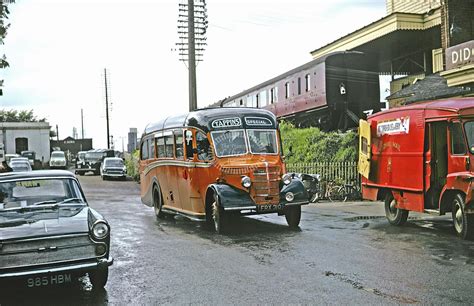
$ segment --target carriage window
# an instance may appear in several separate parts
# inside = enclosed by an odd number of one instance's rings
[[[310,74],[307,74],[305,77],[305,90],[307,93],[310,89]]]
[[[185,138],[186,154],[186,158],[190,160],[194,159],[193,158],[193,151],[192,142],[193,138],[192,131],[186,130],[185,133]]]
[[[201,132],[197,132],[196,135],[196,140],[198,155],[198,159],[201,160],[205,161],[212,160],[212,150],[209,142],[205,134]]]
[[[290,96],[290,84],[291,83],[287,82],[285,84],[285,97],[287,100]]]
[[[466,150],[463,136],[461,124],[459,123],[455,123],[451,125],[450,126],[449,131],[450,129],[451,147],[451,153],[454,154],[465,154]]]
[[[160,137],[156,139],[157,147],[158,158],[166,157],[165,156],[165,147],[164,138],[162,137]]]
[[[174,156],[173,152],[174,148],[174,139],[173,135],[169,135],[164,137],[165,143],[165,157],[172,157]]]
[[[143,142],[141,146],[141,159],[144,160],[145,160],[149,158],[148,151],[148,141],[146,140],[144,141]]]
[[[297,83],[298,89],[298,95],[302,94],[301,93],[301,77],[298,77],[298,85]]]
[[[184,158],[183,141],[183,132],[181,131],[176,131],[175,134],[175,155],[177,159],[182,159]]]
[[[267,94],[266,90],[262,91],[261,91],[259,95],[260,99],[259,98],[260,106],[261,107],[263,107],[267,105]]]

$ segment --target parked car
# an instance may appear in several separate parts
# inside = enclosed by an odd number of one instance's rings
[[[53,151],[50,158],[49,165],[51,169],[66,169],[67,167],[67,162],[66,158],[65,153],[64,151]]]
[[[34,165],[36,157],[36,153],[33,151],[22,151],[21,153],[21,157],[29,158],[28,159],[31,166],[32,167],[34,167]]]
[[[11,159],[14,158],[20,157],[20,155],[18,154],[12,154],[8,153],[10,154],[5,154],[5,160],[7,163],[8,164],[9,164]]]
[[[24,159],[17,160],[13,159],[13,161],[11,161],[9,165],[11,169],[15,172],[28,171],[32,171],[31,165],[27,159],[22,160]]]
[[[123,159],[116,157],[108,157],[103,160],[101,167],[100,173],[103,180],[105,180],[108,178],[120,178],[124,180],[126,179],[126,167],[125,167]]]
[[[87,273],[94,289],[100,289],[107,283],[109,266],[114,262],[110,254],[110,226],[103,216],[89,207],[78,180],[72,173],[62,170],[39,170],[30,172],[13,172],[0,174],[0,283],[15,284],[16,288],[29,288],[68,284]]]
[[[101,167],[102,162],[105,157],[114,157],[115,155],[114,150],[106,149],[94,149],[86,152],[85,157],[85,164],[80,168],[75,168],[75,172],[80,175],[83,175],[88,172],[92,171],[95,175],[99,175]]]

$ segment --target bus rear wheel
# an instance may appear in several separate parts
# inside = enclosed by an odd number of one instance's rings
[[[153,204],[155,215],[157,219],[163,219],[165,216],[164,212],[162,210],[163,202],[163,198],[161,192],[161,191],[158,185],[155,185],[153,188]]]
[[[289,206],[285,208],[285,217],[288,224],[290,228],[297,228],[299,225],[301,217],[301,205],[298,205],[294,206]]]
[[[452,212],[453,224],[456,232],[458,236],[464,239],[472,240],[474,237],[474,215],[470,214],[466,214],[465,209],[465,205],[463,197],[459,194],[456,194],[453,199],[452,206]]]
[[[401,209],[396,207],[397,203],[392,194],[388,193],[385,198],[385,201],[384,201],[386,217],[390,224],[398,226],[400,226],[406,223],[408,217],[409,211],[407,210]]]

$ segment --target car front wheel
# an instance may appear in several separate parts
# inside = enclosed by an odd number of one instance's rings
[[[89,273],[89,275],[90,281],[93,286],[93,290],[101,289],[104,288],[108,280],[108,267],[106,268],[97,270]]]
[[[285,217],[288,224],[290,228],[297,228],[299,225],[301,217],[301,205],[295,205],[297,206],[292,206],[286,207],[285,212]]]

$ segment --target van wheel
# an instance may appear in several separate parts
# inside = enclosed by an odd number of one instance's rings
[[[391,193],[390,193],[386,195],[385,200],[385,209],[386,217],[390,224],[398,226],[400,226],[406,223],[408,217],[409,211],[407,210],[396,208],[397,201],[396,203],[396,201]]]
[[[285,208],[285,217],[288,224],[290,228],[297,228],[299,225],[301,217],[301,205],[298,205],[294,206],[289,206]]]
[[[161,191],[158,185],[155,185],[153,188],[153,203],[155,215],[157,219],[163,219],[165,216],[164,212],[162,210],[163,202],[163,198],[161,192]]]
[[[465,205],[463,197],[459,193],[454,196],[452,204],[452,214],[453,224],[457,235],[463,239],[472,240],[474,237],[474,215],[470,214],[466,214],[465,209]]]
[[[217,195],[215,193],[214,196],[214,200],[211,204],[212,220],[214,227],[215,231],[219,234],[223,234],[226,230],[228,225],[227,222],[228,221],[225,213],[223,209],[220,207]]]

